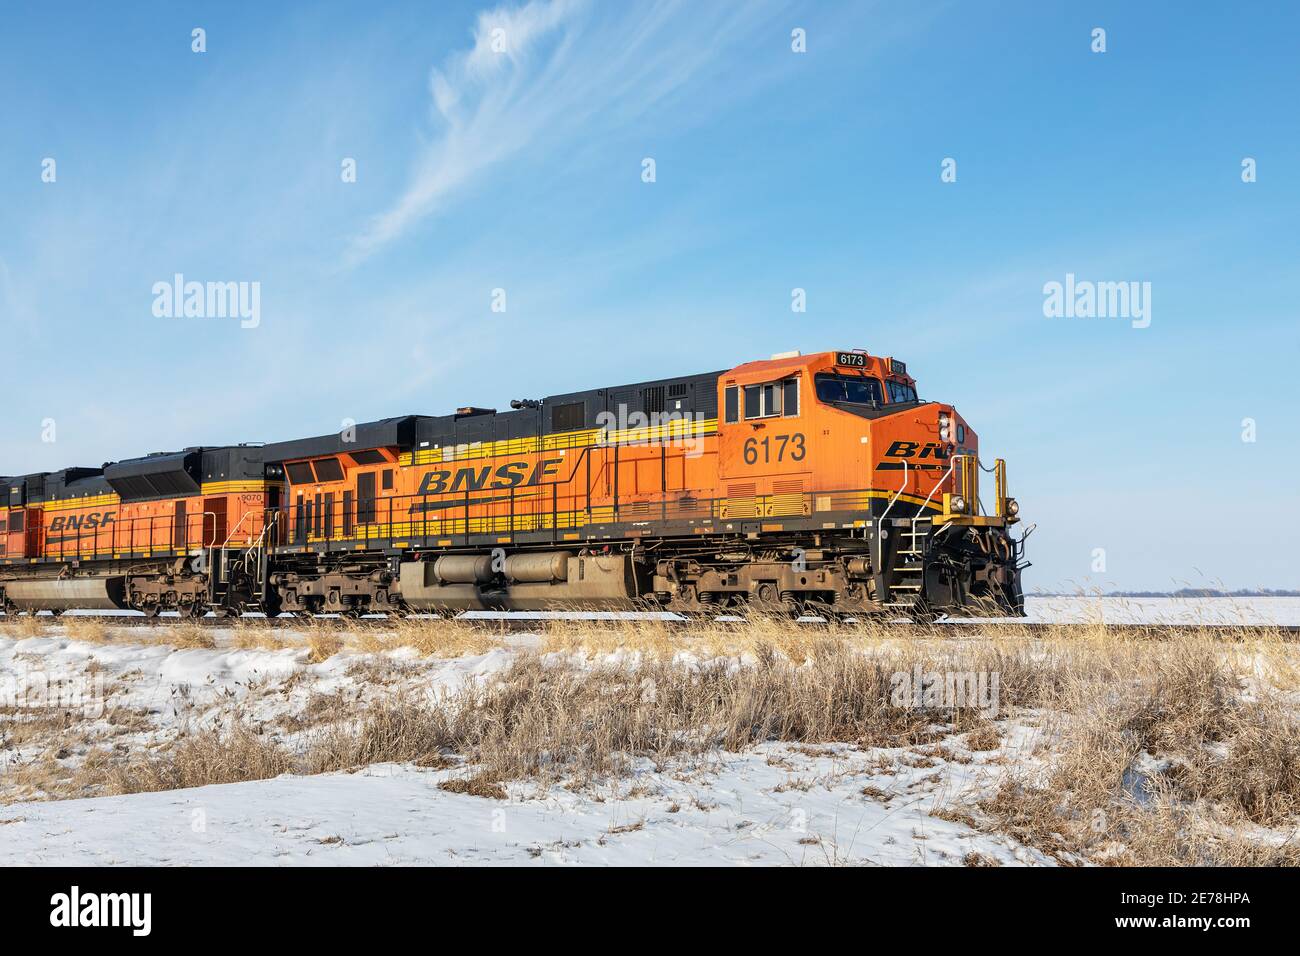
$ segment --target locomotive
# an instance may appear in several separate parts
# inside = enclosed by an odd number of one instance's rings
[[[921,400],[903,361],[852,349],[804,355],[794,351],[710,373],[512,401],[510,411],[466,406],[442,416],[411,415],[352,426],[336,434],[269,444],[190,448],[104,464],[0,479],[0,601],[8,611],[135,609],[144,613],[309,615],[591,608],[709,612],[738,609],[931,620],[941,615],[1022,615],[1025,535],[1013,536],[1020,506],[1008,493],[1005,461],[982,464],[977,434],[951,404]]]

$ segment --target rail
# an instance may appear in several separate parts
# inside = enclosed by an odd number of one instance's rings
[[[918,517],[923,509],[928,506],[934,495],[942,486],[945,481],[953,474],[957,459],[967,457],[962,455],[956,455],[951,458],[950,464],[947,470],[939,479],[924,500],[918,509]]]
[[[19,554],[10,553],[7,542],[0,537],[0,557],[19,558],[41,557],[62,561],[91,560],[129,556],[133,559],[143,556],[176,556],[192,554],[196,549],[214,548],[218,537],[223,531],[224,514],[210,510],[190,512],[180,515],[169,513],[118,518],[122,505],[118,503],[97,512],[84,513],[82,508],[50,513],[34,508],[27,511],[42,523],[24,528],[20,536],[25,541]],[[221,546],[229,545],[247,518],[261,513],[255,509],[244,512]],[[25,518],[24,525],[33,519]]]
[[[883,568],[884,560],[883,556],[885,539],[888,533],[885,523],[885,520],[895,504],[907,488],[910,474],[909,464],[905,458],[903,464],[903,479],[899,489],[890,500],[885,510],[880,517],[878,526],[877,543],[877,553],[875,563],[875,567],[878,571]]]

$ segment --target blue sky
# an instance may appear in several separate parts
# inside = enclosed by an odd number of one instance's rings
[[[1186,584],[1296,587],[1300,457],[1290,428],[1297,400],[1300,131],[1293,3],[632,3],[535,0],[531,4],[75,4],[57,14],[37,2],[0,7],[0,346],[6,362],[0,473],[53,469],[194,444],[280,439],[337,430],[342,419],[368,420],[724,367],[782,350],[858,347],[906,359],[923,396],[954,402],[981,435],[984,453],[1008,458],[1012,485],[1032,523],[1030,588],[1164,588]],[[1151,323],[1043,317],[1043,284],[1066,277],[1152,283]],[[260,323],[154,317],[152,285],[180,273],[191,279],[260,282]],[[807,313],[790,312],[792,288],[807,289]],[[940,182],[943,158],[957,160],[957,182]],[[1257,182],[1241,182],[1242,158],[1257,160]],[[791,52],[791,29],[806,30],[807,53]],[[507,313],[490,311],[494,288],[506,289]],[[206,30],[207,52],[191,52],[193,27]],[[1093,28],[1106,29],[1106,53],[1091,52]],[[491,51],[493,29],[505,30],[506,56]],[[357,182],[342,182],[343,159],[356,159]],[[656,182],[641,181],[643,158],[656,160]],[[44,158],[56,160],[56,182],[41,182]],[[1242,442],[1242,419],[1255,419],[1256,442]],[[46,418],[56,422],[56,442],[41,441]]]

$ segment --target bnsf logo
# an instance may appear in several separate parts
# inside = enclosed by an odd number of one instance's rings
[[[529,475],[527,462],[513,462],[501,465],[494,470],[491,466],[475,467],[463,467],[454,471],[442,470],[427,473],[422,480],[417,494],[422,495],[464,491],[476,491],[488,488],[503,488],[538,484],[542,479],[556,474],[558,466],[564,459],[539,460]]]
[[[73,515],[54,517],[47,531],[52,532],[87,530],[107,526],[113,522],[116,512],[110,512],[93,513],[82,516]]]
[[[945,459],[949,457],[946,447],[942,443],[934,442],[928,442],[923,445],[919,442],[898,440],[893,442],[885,453],[885,457],[910,458],[926,459],[925,458]]]

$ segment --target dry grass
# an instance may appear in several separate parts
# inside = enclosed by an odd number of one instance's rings
[[[594,657],[619,652],[634,652],[642,657],[657,660],[671,660],[682,653],[697,657],[750,656],[772,652],[798,664],[813,659],[823,648],[851,641],[860,645],[869,645],[897,639],[899,632],[877,623],[794,626],[787,617],[761,614],[752,614],[733,621],[698,621],[688,628],[663,620],[613,620],[607,621],[561,620],[550,622],[542,636],[542,650]]]
[[[196,621],[178,621],[174,623],[170,621],[160,627],[158,635],[159,642],[183,649],[211,649],[216,647],[215,639],[212,629]]]
[[[48,616],[40,617],[33,615],[21,615],[11,612],[5,615],[0,625],[3,629],[3,633],[16,639],[20,640],[44,635],[48,626],[57,619]]]
[[[104,621],[93,617],[68,617],[61,620],[66,634],[71,639],[91,643],[105,643],[110,640],[109,633]]]
[[[109,772],[107,782],[109,792],[118,794],[176,789],[270,778],[296,769],[296,762],[292,754],[271,740],[237,724],[231,731],[213,730],[182,738],[164,756],[134,760]]]
[[[491,627],[453,620],[424,619],[414,618],[397,622],[390,639],[394,646],[407,646],[415,648],[421,655],[428,657],[450,657],[483,654],[502,643],[504,632],[493,631]]]
[[[284,632],[277,630],[274,626],[259,619],[249,619],[235,618],[232,622],[232,642],[235,648],[242,650],[277,650],[289,643]]]
[[[449,779],[438,784],[439,789],[449,792],[500,800],[504,800],[508,798],[507,792],[499,780],[495,780],[486,774],[480,773],[469,777],[460,777]]]
[[[302,712],[279,726],[296,734],[292,747],[250,726],[198,733],[130,762],[104,751],[80,771],[69,771],[54,751],[30,762],[24,771],[58,795],[83,794],[97,786],[121,793],[355,768],[378,762],[408,762],[428,768],[466,767],[442,789],[502,799],[504,781],[526,779],[583,787],[626,773],[633,758],[648,758],[659,766],[773,741],[804,745],[839,743],[865,748],[921,748],[906,755],[876,754],[885,774],[905,763],[1002,763],[1004,778],[980,802],[937,811],[987,830],[1005,832],[1068,863],[1300,863],[1300,853],[1284,836],[1300,823],[1300,724],[1292,695],[1300,688],[1300,648],[1269,629],[1210,630],[1162,628],[1119,632],[1094,623],[1034,632],[1012,626],[991,637],[864,624],[793,628],[787,620],[759,619],[682,628],[658,622],[556,622],[545,629],[538,654],[524,654],[492,682],[432,701],[394,694],[376,704],[314,694]],[[463,622],[419,619],[358,628],[326,621],[305,627],[310,661],[322,661],[344,649],[359,652],[348,673],[368,687],[398,686],[411,662],[364,654],[411,646],[430,657],[480,654],[505,642],[506,634]],[[899,706],[890,699],[894,677],[914,670],[997,673],[1000,710],[993,720],[972,710],[934,711]],[[179,646],[212,646],[210,629],[182,621],[162,628],[164,641]],[[32,741],[68,730],[38,721],[21,730],[10,715],[0,714],[0,734]],[[263,625],[237,625],[238,646],[284,646],[278,633]],[[600,657],[618,650],[617,665]]]
[[[312,663],[321,663],[338,653],[343,647],[343,641],[333,634],[315,629],[309,636],[309,651],[308,660]]]
[[[1043,765],[1013,771],[995,795],[981,804],[995,827],[1067,860],[1161,865],[1300,862],[1300,849],[1287,843],[1248,842],[1234,835],[1255,825],[1294,827],[1300,806],[1300,724],[1286,695],[1294,686],[1257,686],[1258,665],[1287,652],[1274,635],[1249,634],[1246,646],[1232,647],[1204,633],[1161,642],[1096,641],[1082,649],[1083,658],[1061,673],[1059,684],[1039,705],[1052,710],[1038,747]],[[1273,668],[1274,678],[1295,671]]]

